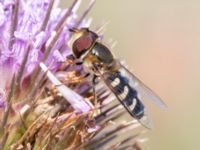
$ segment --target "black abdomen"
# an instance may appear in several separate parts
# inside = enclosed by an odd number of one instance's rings
[[[120,74],[120,72],[115,72],[117,73],[104,75],[106,80],[107,80],[108,84],[109,84],[112,91],[116,96],[117,98],[123,105],[131,115],[137,119],[139,119],[143,117],[144,115],[144,107],[143,103],[139,100],[137,91],[132,87],[129,84],[128,79]]]

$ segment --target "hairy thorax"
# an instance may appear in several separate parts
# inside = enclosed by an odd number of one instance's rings
[[[87,55],[84,58],[83,64],[85,71],[90,72],[88,73],[93,73],[98,76],[100,72],[102,74],[103,74],[107,72],[114,72],[119,68],[116,61],[114,59],[112,54],[107,47],[106,47],[100,43],[97,42]]]

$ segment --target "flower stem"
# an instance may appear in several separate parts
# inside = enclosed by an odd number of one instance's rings
[[[18,19],[19,5],[19,0],[16,0],[13,13],[12,14],[11,21],[12,19],[11,26],[10,37],[9,46],[8,47],[10,51],[12,50],[15,39],[14,41],[14,32],[16,31],[17,27]]]
[[[14,88],[15,79],[15,75],[14,75],[12,80],[11,85],[10,91],[7,99],[7,108],[4,113],[3,119],[1,120],[3,120],[0,125],[0,129],[4,128],[7,122],[9,114],[11,107],[11,102],[13,94]]]
[[[0,125],[0,130],[2,131],[3,135],[3,137],[0,144],[0,150],[1,150],[1,148],[3,149],[5,145],[8,138],[8,133],[7,129],[5,133],[5,131],[9,115],[9,113],[11,109],[11,102],[13,94],[14,88],[15,78],[15,74],[14,74],[12,79],[10,91],[7,99],[7,108],[4,113],[2,121]]]
[[[85,10],[82,15],[76,23],[75,26],[75,28],[78,28],[83,20],[87,15],[93,6],[95,4],[96,0],[91,0],[88,6]]]
[[[40,31],[45,31],[46,27],[48,23],[49,18],[52,10],[53,5],[55,0],[51,0],[49,5],[48,8],[47,12],[46,13],[45,18],[41,26]]]
[[[20,89],[20,84],[21,80],[25,67],[26,64],[28,59],[28,56],[30,52],[31,48],[31,44],[29,42],[28,46],[27,51],[25,55],[21,65],[18,73],[16,78],[15,87],[15,94],[17,94]]]
[[[63,25],[67,19],[70,15],[74,7],[75,7],[79,0],[74,0],[74,2],[72,4],[63,16],[58,23],[55,28],[55,31],[58,31],[61,26],[63,26]]]

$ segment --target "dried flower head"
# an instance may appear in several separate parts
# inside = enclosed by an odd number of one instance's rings
[[[138,137],[141,132],[131,131],[141,125],[134,121],[122,121],[122,115],[124,115],[124,110],[120,105],[113,102],[114,98],[107,88],[100,83],[97,84],[96,96],[94,96],[91,84],[86,77],[82,66],[77,66],[71,57],[71,50],[69,44],[72,35],[69,31],[69,28],[76,27],[89,27],[90,22],[85,17],[93,5],[96,0],[91,0],[86,9],[81,16],[77,16],[76,12],[80,4],[81,0],[73,0],[71,6],[64,10],[58,7],[59,0],[30,0],[26,1],[22,0],[5,0],[0,2],[0,74],[1,78],[0,83],[0,149],[59,149],[136,149],[141,150],[139,143],[144,141]],[[127,134],[130,130],[133,134]]]

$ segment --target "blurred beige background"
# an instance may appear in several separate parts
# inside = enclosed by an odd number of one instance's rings
[[[155,150],[195,150],[200,149],[200,78],[200,5],[200,1],[196,0],[169,0],[165,1],[159,0],[138,0],[98,0],[89,15],[89,16],[93,18],[92,29],[100,25],[105,21],[109,22],[106,29],[104,41],[109,40],[111,38],[117,41],[118,43],[113,51],[117,57],[123,59],[138,77],[161,96],[168,106],[166,111],[161,110],[153,104],[149,103],[148,104],[155,126],[154,130],[153,130],[148,133],[149,141],[145,144],[148,149]],[[65,4],[61,7],[68,6],[73,1],[61,0]],[[88,0],[84,0],[84,4],[88,3]],[[86,5],[82,5],[83,9]]]

